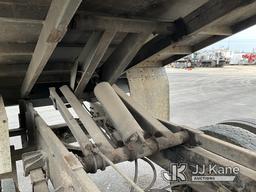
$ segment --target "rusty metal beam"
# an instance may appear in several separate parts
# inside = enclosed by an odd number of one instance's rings
[[[70,86],[74,91],[76,84],[77,73],[78,67],[83,65],[83,64],[87,62],[87,63],[91,61],[92,58],[95,53],[95,49],[96,49],[99,42],[100,37],[102,34],[102,32],[92,32],[92,33],[89,38],[86,44],[82,50],[79,56],[73,65],[71,73]]]
[[[202,147],[208,150],[221,156],[231,160],[251,169],[256,171],[256,152],[237,146],[221,140],[204,134],[201,134],[196,136],[198,141],[202,144]]]
[[[101,151],[114,163],[119,163],[136,158],[136,159],[144,157],[150,156],[162,150],[171,148],[172,147],[180,145],[186,142],[189,138],[187,132],[183,131],[172,134],[169,134],[168,137],[158,137],[145,139],[145,143],[137,146],[134,150],[132,150],[127,146],[121,147],[114,149],[109,149],[105,151]],[[94,165],[95,167],[95,162],[93,161],[92,163],[91,158],[86,157],[82,157],[82,160],[86,166],[85,168],[86,172],[95,172]],[[97,161],[97,169],[104,169],[109,165],[103,162],[101,158],[100,158],[96,154],[95,159],[96,163]]]
[[[171,56],[175,55],[179,55],[179,56],[191,54],[193,51],[191,46],[186,46],[172,45],[174,46],[169,46],[154,54],[141,62],[142,65],[144,63],[149,66],[153,66],[158,65],[158,67],[161,67],[162,65],[161,61],[170,57]],[[140,64],[139,62],[138,66]]]
[[[38,40],[36,47],[29,66],[24,80],[22,85],[21,92],[21,96],[24,97],[28,96],[33,87],[44,68],[58,43],[63,37],[67,30],[67,27],[72,18],[80,4],[82,0],[53,0],[52,2],[45,21]]]
[[[76,62],[78,65],[81,63],[83,72],[80,80],[75,88],[74,92],[77,96],[81,96],[83,92],[84,89],[92,76],[104,55],[108,48],[116,33],[115,28],[114,30],[101,32],[93,32],[89,40],[85,46],[80,56]],[[74,86],[75,81],[76,77],[76,72],[74,68],[73,72],[74,72],[71,77],[71,86]],[[77,64],[75,64],[75,69]]]
[[[164,33],[169,33],[173,31],[174,27],[173,22],[166,22],[149,20],[135,19],[116,17],[101,16],[87,15],[83,17],[82,15],[79,17],[75,18],[75,21],[79,23],[77,27],[78,30],[88,30],[97,31],[112,30],[114,27],[118,32],[135,33],[151,33],[155,34]]]
[[[191,171],[195,171],[195,166],[198,165],[201,169],[203,165],[207,167],[207,166],[211,164],[216,164],[217,166],[234,167],[239,167],[239,174],[233,182],[223,182],[224,186],[236,187],[240,186],[243,190],[250,191],[256,191],[256,171],[248,168],[240,164],[222,157],[222,156],[209,151],[199,146],[195,147],[178,146],[178,147],[170,149],[164,150],[161,152],[155,154],[149,158],[167,171],[170,167],[170,163],[186,163],[190,165],[186,171],[187,180],[191,180],[192,176]],[[193,183],[189,186],[196,190],[201,191],[215,191],[219,190],[219,186],[214,184],[213,182],[207,182],[202,185],[193,185]]]
[[[31,44],[27,43],[28,44],[22,43],[0,43],[0,56],[11,55],[32,55],[35,47],[35,44]]]
[[[38,114],[35,117],[35,121],[38,133],[38,142],[42,149],[48,154],[49,162],[48,166],[51,180],[55,188],[61,187],[65,191],[70,191],[74,190],[80,192],[87,192],[91,191],[100,192],[97,186],[93,182],[84,170],[82,165],[73,153],[68,151],[66,147],[62,143],[59,139],[52,131]],[[61,177],[59,176],[61,172]]]
[[[195,129],[185,126],[178,126],[170,122],[164,122],[164,125],[171,130],[172,130],[174,126],[180,130],[187,130],[190,134],[190,138],[192,143],[193,141],[195,146],[195,144],[200,144],[202,148],[203,148],[214,153],[219,155],[225,158],[240,164],[246,167],[256,171],[256,152],[244,148],[227,142],[217,138],[215,138]]]
[[[28,64],[22,63],[19,63],[15,64],[0,64],[0,77],[24,77],[25,73],[26,75],[26,70],[28,66]],[[66,63],[52,63],[51,65],[47,65],[41,75],[54,74],[65,74],[70,73],[70,68],[71,68],[70,64]]]
[[[103,65],[102,67],[101,76],[102,80],[105,81],[112,83],[110,84],[114,83],[123,72],[128,65],[134,57],[138,51],[149,37],[150,33],[138,33],[140,34],[129,33],[108,59]]]
[[[83,125],[94,141],[98,146],[102,146],[103,148],[107,148],[111,149],[112,147],[110,143],[109,143],[107,139],[89,114],[82,105],[82,104],[77,98],[74,94],[68,87],[69,86],[62,86],[60,89],[60,90],[69,103],[71,105],[78,116]]]
[[[36,44],[34,43],[9,43],[1,42],[0,45],[0,56],[10,56],[15,55],[13,56],[20,55],[33,55],[34,50],[36,46]],[[54,56],[56,57],[56,56],[65,54],[65,53],[72,56],[82,51],[83,47],[82,48],[81,44],[62,44],[64,43],[60,44],[56,47]]]
[[[0,16],[0,21],[3,17],[3,19],[7,19],[11,21],[11,22],[15,22],[21,20],[23,20],[27,22],[32,22],[34,21],[43,22],[46,16],[51,3],[51,0],[40,1],[28,0],[18,1],[6,0],[0,2],[0,11],[1,9]]]
[[[215,26],[211,27],[208,27],[199,32],[199,34],[206,35],[214,35],[227,36],[231,36],[233,33],[232,29],[230,27],[226,26]]]
[[[89,149],[92,145],[89,139],[80,126],[77,121],[72,115],[67,108],[62,100],[56,92],[55,88],[50,88],[50,96],[55,104],[57,105],[57,109],[59,110],[61,114],[68,126],[74,136],[79,144],[84,155],[87,156],[89,153]]]

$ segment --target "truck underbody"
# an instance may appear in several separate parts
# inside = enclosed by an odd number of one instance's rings
[[[25,174],[30,175],[33,191],[38,192],[48,191],[48,179],[52,184],[55,191],[100,191],[88,175],[111,166],[131,185],[133,191],[157,191],[151,187],[145,190],[140,187],[116,167],[117,162],[134,161],[140,158],[152,161],[173,174],[173,170],[170,170],[170,162],[176,164],[197,164],[202,168],[206,165],[214,164],[219,167],[231,166],[239,168],[239,174],[233,182],[224,182],[212,181],[199,184],[188,179],[184,182],[170,183],[178,191],[256,191],[256,152],[251,149],[209,133],[209,131],[199,130],[169,122],[169,83],[164,66],[192,53],[249,27],[256,23],[256,0],[250,0],[148,0],[128,0],[124,1],[112,0],[43,0],[31,1],[5,0],[0,2],[0,76],[1,110],[0,173],[2,192],[18,181],[14,162],[23,160]],[[53,105],[60,112],[66,124],[50,126],[37,112],[34,107]],[[19,128],[8,130],[5,106],[19,105]],[[17,150],[9,146],[9,137],[22,136],[22,149]],[[240,122],[238,127],[255,135],[245,124]],[[187,177],[192,178],[193,166],[186,170]],[[75,111],[76,117],[71,113],[70,109]],[[13,191],[19,190],[12,187]]]

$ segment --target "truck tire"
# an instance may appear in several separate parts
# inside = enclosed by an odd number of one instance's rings
[[[234,126],[223,124],[217,124],[215,125],[198,128],[206,134],[217,138],[222,140],[236,145],[241,147],[255,151],[256,151],[256,134],[253,133],[242,128]]]
[[[222,124],[231,125],[237,127],[239,127],[243,129],[247,130],[253,133],[254,134],[256,134],[256,119],[244,118],[242,119],[237,119],[227,120],[220,123],[218,124]]]

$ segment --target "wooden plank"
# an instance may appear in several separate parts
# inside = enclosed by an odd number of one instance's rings
[[[102,80],[110,82],[111,84],[115,82],[119,76],[120,76],[139,50],[143,45],[150,35],[151,34],[145,33],[138,33],[140,34],[129,33],[108,59],[103,65],[101,75]]]
[[[9,132],[7,115],[6,113],[4,104],[2,96],[0,94],[0,174],[2,174],[7,173],[12,171],[11,159],[10,150]]]
[[[21,89],[21,97],[25,97],[29,94],[38,78],[43,70],[58,43],[63,37],[66,32],[68,25],[80,4],[82,0],[53,0],[48,13],[39,37],[36,47],[29,66]]]
[[[93,33],[89,41],[86,45],[80,56],[78,61],[76,62],[81,63],[82,61],[82,69],[83,73],[82,76],[77,85],[74,92],[77,96],[81,96],[83,92],[84,89],[95,71],[100,62],[108,48],[116,33],[116,30],[111,30],[113,31],[95,32]]]

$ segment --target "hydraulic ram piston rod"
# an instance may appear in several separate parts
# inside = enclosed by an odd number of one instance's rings
[[[119,97],[109,83],[105,82],[102,82],[97,85],[94,90],[95,95],[99,101],[102,105],[105,111],[106,111],[114,126],[120,134],[124,143],[128,144],[129,143],[134,143],[140,140],[142,143],[144,140],[144,135],[143,131],[140,126],[137,122],[123,103]]]

